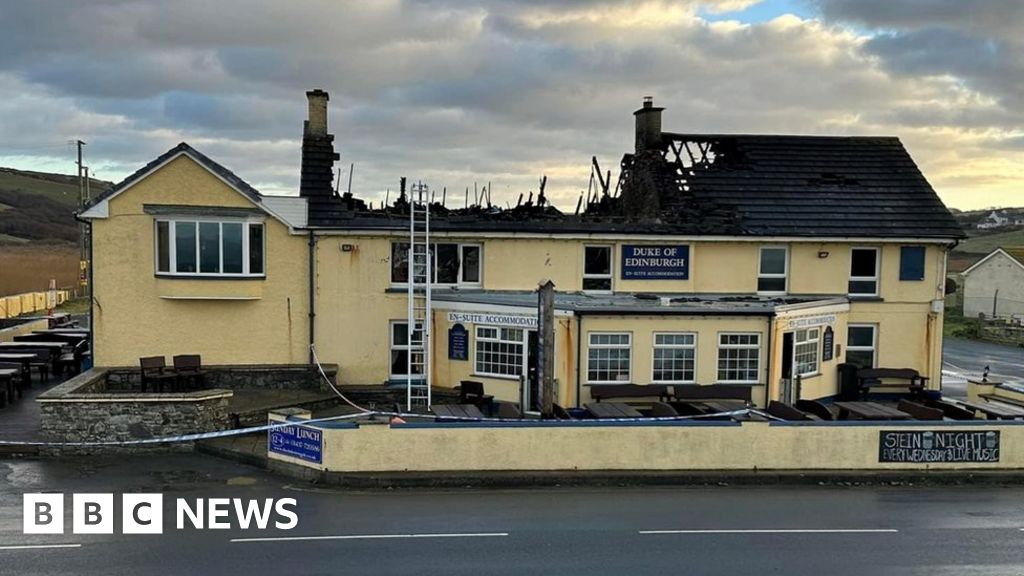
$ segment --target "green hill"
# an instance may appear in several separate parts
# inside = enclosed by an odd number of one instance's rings
[[[79,225],[72,214],[80,202],[77,176],[26,171],[0,167],[0,244],[8,244],[32,242],[75,242],[79,235]],[[93,197],[109,187],[111,183],[90,178],[90,191]]]
[[[970,254],[978,254],[983,255],[988,253],[997,247],[1002,246],[1024,246],[1024,229],[1021,229],[983,235],[973,236],[963,241],[956,247],[955,252]]]

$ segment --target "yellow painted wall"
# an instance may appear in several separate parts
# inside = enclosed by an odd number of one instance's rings
[[[917,426],[898,428],[904,430],[982,431],[997,430],[1001,433],[999,463],[943,463],[937,464],[879,463],[879,432],[887,426],[794,426],[752,422],[739,425],[717,426],[680,425],[664,426],[584,426],[459,428],[443,426],[422,428],[366,424],[355,429],[323,428],[323,463],[318,465],[270,452],[270,458],[328,471],[345,472],[433,471],[640,470],[893,470],[1018,469],[1024,467],[1024,427],[1011,425]]]
[[[301,363],[307,360],[308,325],[306,240],[289,234],[285,225],[267,215],[265,219],[265,240],[266,280],[176,279],[155,278],[154,254],[154,217],[143,212],[143,204],[162,204],[221,207],[254,207],[250,201],[187,157],[182,155],[109,202],[109,218],[93,220],[96,362],[99,366],[136,365],[141,356],[162,355],[168,357],[185,353],[199,353],[208,364]],[[258,298],[253,300],[205,299],[171,299],[167,298]]]

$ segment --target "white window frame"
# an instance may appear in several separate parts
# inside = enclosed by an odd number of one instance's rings
[[[596,294],[609,294],[613,292],[614,288],[615,266],[615,246],[612,244],[585,244],[583,247],[582,273],[581,288],[584,292]],[[590,274],[586,273],[587,256],[586,253],[588,248],[607,248],[609,256],[608,274]],[[589,289],[585,288],[585,281],[589,279],[608,280],[609,289]]]
[[[392,352],[396,350],[404,350],[407,354],[411,354],[414,348],[412,333],[408,332],[408,322],[405,318],[401,320],[391,320],[388,324],[388,364],[389,380],[407,380],[409,375],[402,373],[398,374],[392,373],[392,363],[391,365]],[[395,326],[400,325],[406,326],[406,330],[408,341],[405,345],[395,344]],[[426,379],[426,374],[419,374],[417,375],[412,375],[414,380]],[[408,361],[404,364],[408,367]]]
[[[871,368],[877,367],[878,361],[878,344],[879,328],[878,324],[868,323],[851,323],[847,325],[847,337],[846,347],[844,355],[845,362],[845,354],[848,354],[851,350],[858,352],[871,351],[872,355],[872,364]],[[849,340],[849,330],[852,328],[870,328],[872,331],[872,342],[871,347],[852,345]]]
[[[632,383],[633,357],[633,341],[631,332],[615,331],[593,331],[587,333],[587,338],[588,344],[587,348],[586,381],[589,384],[621,384]],[[626,380],[590,380],[590,362],[592,350],[615,349],[620,350],[625,348],[628,352],[627,360],[628,364],[628,372]],[[627,341],[626,345],[618,344],[593,344],[593,337],[597,335],[608,335],[625,336]]]
[[[761,346],[761,333],[755,332],[718,332],[716,367],[716,382],[726,384],[760,384],[760,377],[763,360]],[[755,378],[751,380],[729,380],[719,378],[721,369],[719,365],[722,359],[722,350],[738,350],[740,349],[755,350],[757,353],[757,366],[755,370]],[[757,339],[755,344],[723,344],[723,337],[728,337],[731,336],[753,336]]]
[[[692,384],[696,382],[697,366],[698,334],[694,332],[654,332],[652,336],[652,345],[651,382],[661,384]],[[693,378],[689,379],[676,379],[660,380],[655,377],[657,370],[657,352],[659,349],[678,350],[676,349],[692,350],[693,354]],[[688,345],[666,344],[658,344],[658,336],[663,336],[670,335],[674,336],[679,335],[692,336],[694,342]]]
[[[776,295],[788,293],[788,279],[790,268],[790,254],[789,247],[784,245],[765,245],[759,247],[758,271],[757,278],[758,282],[757,293],[767,295]],[[768,249],[773,250],[782,250],[784,253],[784,270],[782,274],[774,273],[764,273],[762,270],[763,256],[763,252]],[[779,291],[769,290],[761,290],[759,285],[762,278],[767,279],[773,279],[782,278],[784,282],[783,290]]]
[[[431,255],[436,258],[437,246],[443,244],[456,245],[459,261],[459,267],[457,273],[457,281],[453,283],[446,283],[434,282],[433,286],[448,287],[482,287],[484,271],[484,243],[476,242],[443,241],[445,242],[431,242]],[[474,282],[463,281],[464,247],[478,247],[480,256],[478,274],[478,280]],[[400,282],[394,280],[393,268],[394,262],[389,262],[394,252],[396,244],[408,244],[408,240],[393,240],[390,247],[388,272],[390,285],[394,287],[404,287],[408,285],[408,281]],[[407,263],[408,270],[407,274],[412,274],[411,265]],[[432,260],[431,276],[436,266]]]
[[[154,270],[156,275],[162,277],[177,277],[190,278],[195,277],[218,278],[264,278],[266,274],[266,254],[267,232],[265,221],[261,219],[198,217],[182,217],[178,218],[155,218],[153,226],[154,242]],[[218,268],[223,271],[223,224],[242,224],[242,273],[201,272],[201,253],[199,228],[202,223],[218,223]],[[178,272],[177,267],[177,253],[176,230],[178,223],[189,223],[196,227],[196,272]],[[263,227],[262,237],[263,241],[261,253],[263,271],[258,273],[250,273],[250,228],[253,224]],[[160,250],[159,223],[168,223],[168,242],[169,270],[163,272],[159,268],[159,254]]]
[[[817,375],[821,373],[821,338],[822,326],[813,326],[806,328],[802,328],[794,331],[793,336],[793,352],[792,362],[794,374],[802,378]],[[800,346],[813,350],[814,355],[813,370],[802,372],[798,370],[799,366],[798,358],[800,354]],[[804,333],[804,338],[800,340],[800,333]],[[811,337],[812,332],[815,334]]]
[[[528,352],[527,348],[529,329],[516,327],[488,325],[474,325],[473,366],[473,375],[492,378],[518,380],[527,373]],[[520,362],[518,366],[519,374],[507,374],[486,370],[482,370],[478,356],[481,341],[492,343],[515,345],[520,346]],[[521,334],[519,341],[502,339],[502,330],[518,330]],[[496,330],[497,334],[495,338],[480,336],[480,329]]]
[[[853,246],[850,251],[850,259],[849,282],[874,282],[875,289],[872,293],[862,292],[849,292],[849,283],[848,286],[848,295],[855,297],[867,297],[878,296],[880,292],[880,280],[881,250],[879,247],[861,246]],[[853,276],[853,254],[857,251],[873,251],[875,254],[875,268],[873,276]]]

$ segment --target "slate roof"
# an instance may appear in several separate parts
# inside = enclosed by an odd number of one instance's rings
[[[254,202],[259,203],[262,197],[261,193],[231,171],[208,157],[184,142],[181,142],[124,179],[91,200],[81,211],[82,212],[112,197],[128,186],[180,153],[186,153],[196,161],[220,177],[240,191]]]

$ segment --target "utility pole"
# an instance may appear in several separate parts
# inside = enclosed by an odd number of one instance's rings
[[[554,314],[554,284],[550,279],[538,285],[538,330],[537,377],[540,381],[542,402],[541,409],[543,419],[553,419],[554,389]]]
[[[87,226],[84,222],[80,222],[80,237],[79,241],[80,255],[79,282],[79,288],[84,292],[88,284],[89,280],[87,272],[88,252],[88,231]],[[83,210],[86,203],[86,188],[84,176],[87,172],[83,165],[83,148],[87,143],[79,139],[75,141],[77,150],[77,163],[79,190],[79,211]]]
[[[993,320],[997,316],[997,311],[998,297],[999,291],[997,288],[994,293],[992,305],[992,314]]]

